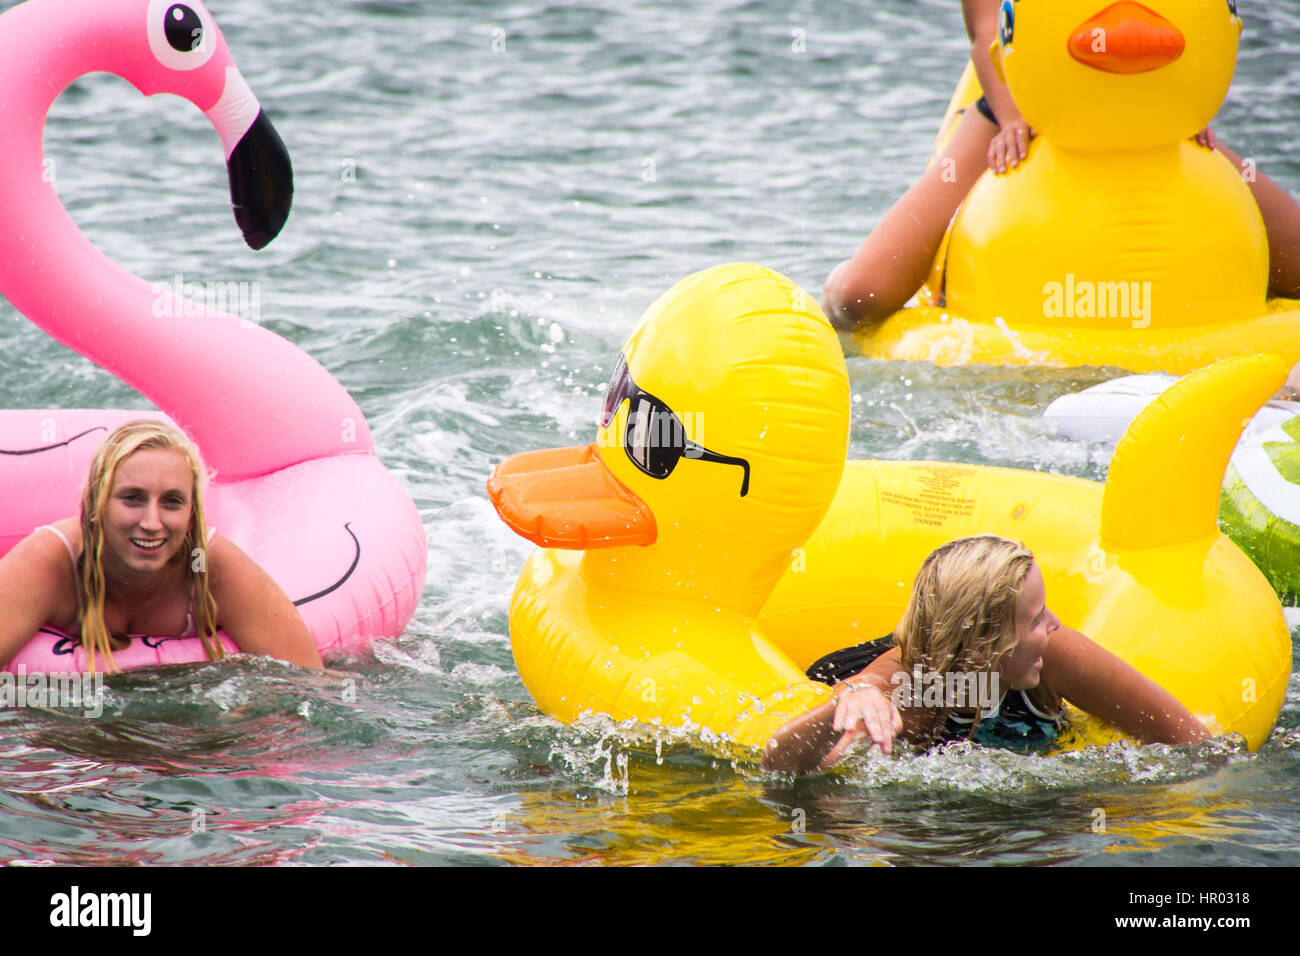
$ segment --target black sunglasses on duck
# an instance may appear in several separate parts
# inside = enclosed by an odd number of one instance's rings
[[[631,378],[625,357],[621,354],[606,392],[600,427],[606,428],[625,399],[630,401],[624,436],[623,447],[630,461],[642,472],[656,479],[666,479],[683,457],[723,464],[738,465],[744,469],[740,497],[748,495],[750,465],[746,459],[718,454],[688,439],[681,419],[664,402],[637,386]]]

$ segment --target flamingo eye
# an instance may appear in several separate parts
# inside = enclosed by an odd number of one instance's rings
[[[1014,10],[1012,0],[1003,0],[999,13],[999,40],[1003,47],[1011,45],[1014,37]]]
[[[198,0],[180,4],[172,0],[150,0],[146,20],[150,48],[156,60],[165,67],[178,71],[188,71],[200,67],[210,59],[218,43],[218,33],[209,13]]]
[[[166,10],[164,29],[166,39],[173,49],[183,52],[197,51],[203,44],[203,28],[201,20],[194,10],[184,4],[174,4]]]

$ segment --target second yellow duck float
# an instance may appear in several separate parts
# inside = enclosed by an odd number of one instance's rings
[[[1246,181],[1254,173],[1191,141],[1216,115],[1231,82],[1242,24],[1234,0],[1121,0],[1099,10],[1097,0],[1004,0],[999,39],[989,54],[1028,124],[1037,132],[1026,161],[1007,175],[984,174],[958,209],[916,307],[905,308],[854,336],[863,353],[871,358],[927,360],[942,364],[1112,365],[1139,371],[1187,372],[1229,356],[1260,350],[1300,358],[1300,301],[1267,298],[1269,253],[1264,224]],[[962,107],[980,94],[969,72],[953,100]]]
[[[512,645],[521,678],[544,711],[568,723],[589,710],[728,741],[754,756],[781,723],[828,698],[829,688],[806,679],[801,669],[827,651],[887,633],[898,621],[919,562],[934,546],[958,536],[990,531],[1021,539],[1036,552],[1056,614],[1157,681],[1216,729],[1241,733],[1253,750],[1265,739],[1280,710],[1290,669],[1291,643],[1277,597],[1252,563],[1215,527],[1219,482],[1242,422],[1282,380],[1286,368],[1274,355],[1239,358],[1188,377],[1136,420],[1117,449],[1107,483],[959,464],[845,461],[849,421],[849,382],[836,336],[812,299],[789,280],[755,265],[737,264],[707,270],[681,281],[649,308],[619,357],[593,445],[522,453],[497,466],[488,493],[507,525],[542,546],[526,561],[509,608]],[[1079,719],[1065,747],[1116,739],[1112,729]]]

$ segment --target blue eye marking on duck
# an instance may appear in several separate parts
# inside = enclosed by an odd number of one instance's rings
[[[1012,0],[1003,0],[999,13],[999,40],[1003,48],[1012,44],[1014,36],[1014,9]]]

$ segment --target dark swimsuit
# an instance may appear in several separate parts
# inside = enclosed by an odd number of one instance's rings
[[[970,728],[974,717],[949,714],[940,735],[940,743],[968,739],[977,744],[1024,752],[1035,752],[1047,749],[1056,741],[1063,727],[1063,718],[1044,713],[1035,706],[1024,691],[1011,690],[1002,695],[995,714],[983,715],[972,737]],[[814,662],[806,671],[808,678],[833,686],[861,672],[876,659],[894,646],[893,634],[833,652]]]
[[[999,125],[997,120],[985,96],[981,96],[974,104],[975,108],[987,119],[995,125]]]

